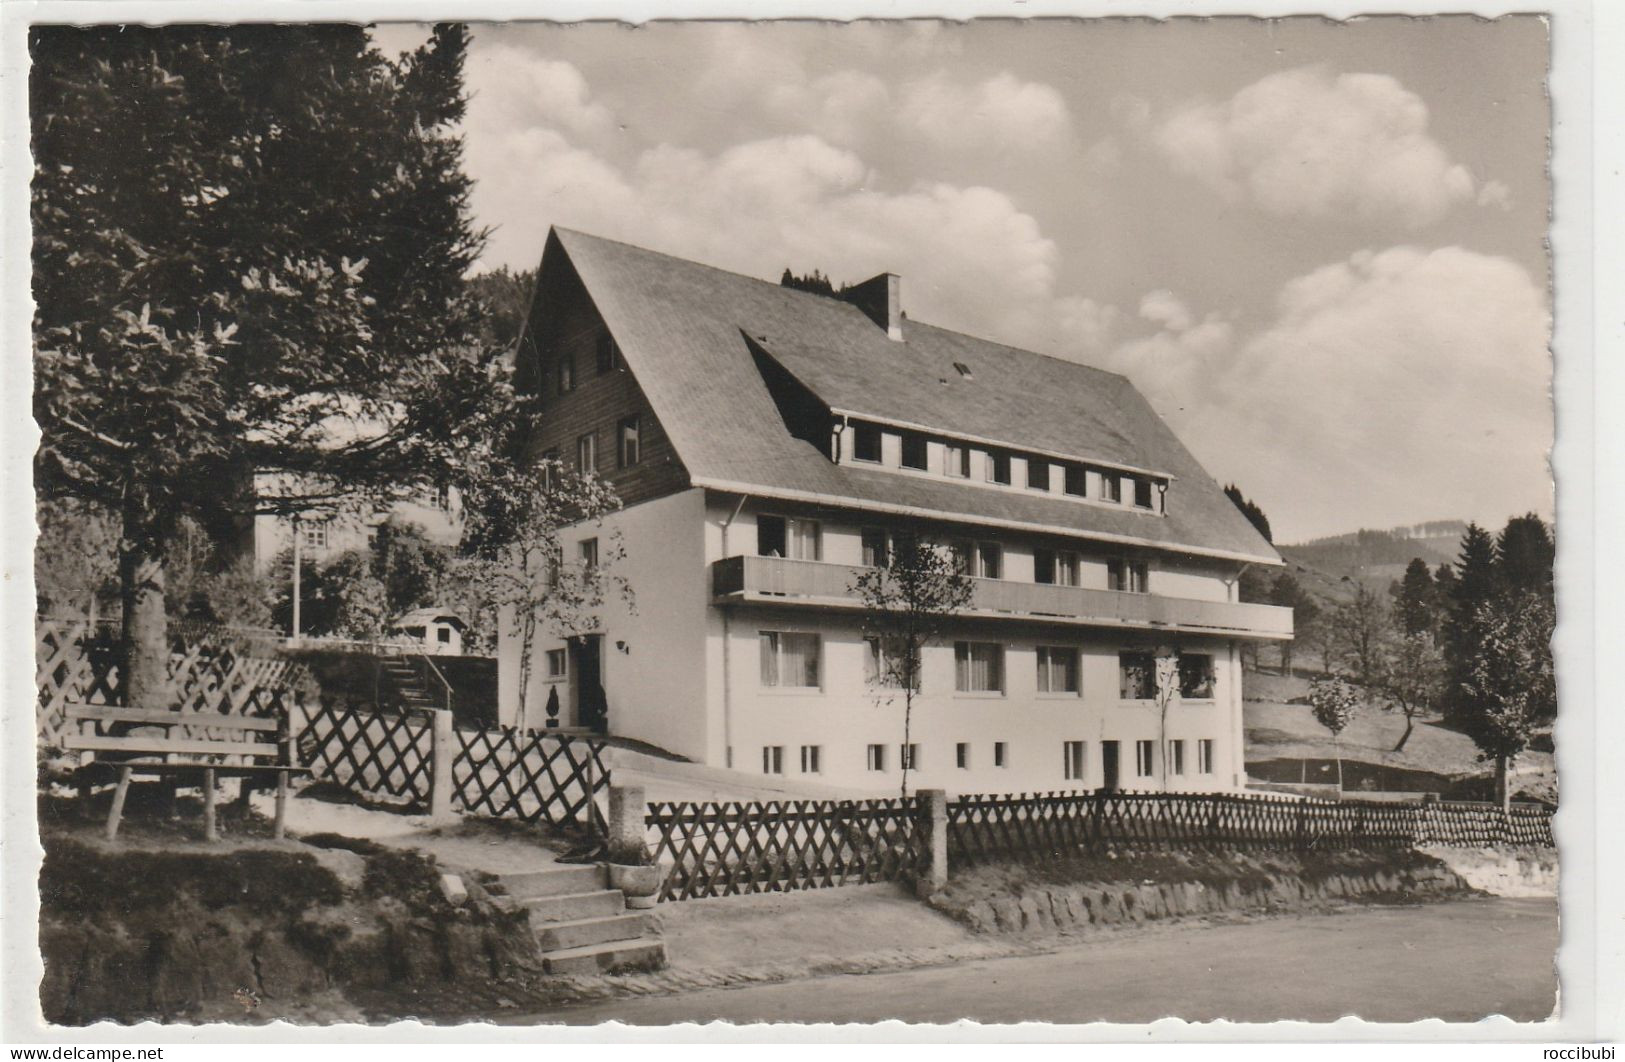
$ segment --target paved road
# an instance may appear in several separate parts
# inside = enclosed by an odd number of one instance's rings
[[[916,1022],[946,1022],[965,1017],[998,1024],[1028,1020],[1075,1023],[1103,1020],[1144,1023],[1168,1016],[1197,1020],[1271,1021],[1285,1018],[1328,1022],[1350,1013],[1375,1021],[1409,1021],[1429,1017],[1468,1022],[1497,1012],[1522,1021],[1546,1018],[1554,1008],[1556,982],[1552,964],[1559,937],[1554,900],[1470,900],[1414,907],[1351,908],[1337,913],[1224,925],[1195,925],[1107,935],[1053,954],[892,973],[838,976],[806,981],[600,1003],[537,1016],[532,1020],[584,1024],[613,1020],[649,1025],[689,1021],[778,1022],[872,1022],[895,1018]]]

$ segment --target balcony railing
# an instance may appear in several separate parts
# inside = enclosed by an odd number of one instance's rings
[[[1283,641],[1293,637],[1293,617],[1291,609],[1266,605],[1209,601],[1074,587],[977,578],[967,615],[1004,616],[1056,623],[1212,634]],[[737,555],[712,564],[712,595],[717,604],[751,601],[855,609],[863,605],[851,588],[864,568],[823,562]]]

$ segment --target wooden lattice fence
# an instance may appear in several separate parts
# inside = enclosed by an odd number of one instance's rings
[[[294,729],[301,765],[309,767],[314,778],[336,782],[364,795],[392,797],[418,803],[428,802],[432,785],[431,769],[433,728],[424,714],[388,714],[325,702],[304,713],[303,723]]]
[[[192,642],[172,654],[166,666],[171,688],[171,709],[233,715],[273,716],[279,713],[304,669],[294,662],[253,655],[232,643]],[[37,739],[43,748],[59,750],[66,721],[63,709],[68,702],[115,706],[124,702],[122,680],[112,637],[105,631],[94,631],[85,622],[44,619],[36,622]]]
[[[606,744],[594,738],[503,729],[456,730],[452,772],[453,797],[470,812],[498,817],[516,817],[528,822],[542,821],[554,825],[589,825],[601,832],[605,824],[599,796],[607,793],[610,775],[601,758]]]
[[[919,872],[929,857],[916,798],[852,801],[791,801],[756,803],[650,803],[646,821],[657,862],[669,868],[659,897],[661,901],[816,888],[894,880]]]

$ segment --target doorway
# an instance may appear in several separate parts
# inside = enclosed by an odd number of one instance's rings
[[[593,634],[574,637],[569,640],[572,670],[575,677],[576,717],[578,725],[599,733],[607,732],[607,700],[603,684],[602,635]]]
[[[1103,778],[1102,787],[1109,791],[1116,791],[1119,787],[1119,742],[1115,740],[1102,741],[1102,762]]]

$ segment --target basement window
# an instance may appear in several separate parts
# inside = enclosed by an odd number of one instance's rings
[[[874,772],[884,772],[886,768],[886,746],[879,744],[871,744],[867,745],[866,761],[868,770]]]
[[[1199,739],[1197,745],[1197,773],[1206,775],[1214,773],[1214,743],[1212,739]]]

